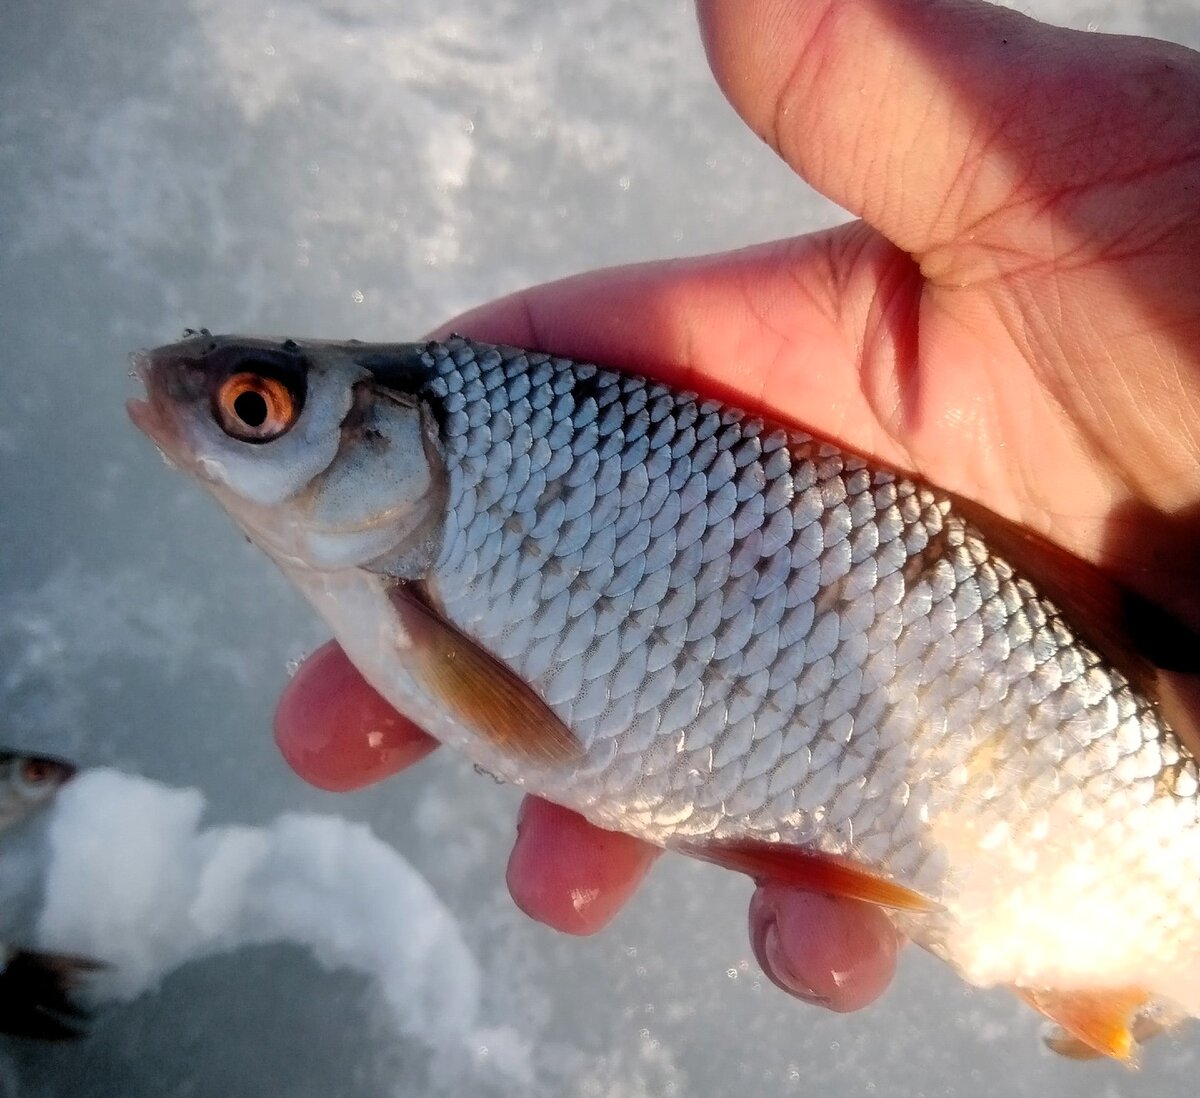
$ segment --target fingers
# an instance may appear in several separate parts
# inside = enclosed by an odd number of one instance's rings
[[[432,739],[394,712],[358,674],[337,645],[330,642],[307,659],[286,688],[276,715],[276,739],[286,760],[307,782],[332,791],[352,790],[383,779],[421,759],[436,746]],[[857,1009],[877,997],[891,979],[900,939],[884,915],[871,907],[766,884],[756,891],[750,909],[751,940],[756,956],[770,979],[791,994],[839,1012]],[[568,809],[529,796],[522,806],[506,877],[514,902],[530,917],[566,934],[589,935],[605,927],[630,899],[661,851],[631,836],[599,829]]]
[[[359,675],[338,645],[331,641],[305,660],[285,690],[276,712],[275,735],[283,756],[300,777],[318,787],[339,793],[378,782],[419,761],[435,748],[437,742],[393,710]],[[518,819],[518,836],[509,862],[507,878],[514,900],[529,916],[559,930],[578,935],[592,934],[608,924],[636,889],[660,851],[627,835],[600,830],[572,811],[528,797]]]
[[[758,887],[750,904],[750,938],[757,959],[767,976],[781,989],[805,1001],[838,1012],[854,1011],[868,1005],[882,994],[894,975],[897,955],[903,940],[881,910],[867,905],[767,883]]]
[[[743,0],[699,0],[701,28],[714,73],[732,103],[748,124],[819,190],[862,217],[905,250],[920,256],[969,232],[987,234],[989,215],[1011,203],[1015,191],[1030,199],[1029,219],[1045,212],[1038,198],[1087,185],[1091,178],[1139,162],[1148,146],[1162,149],[1161,132],[1194,133],[1194,125],[1177,110],[1178,98],[1163,92],[1182,78],[1170,69],[1181,66],[1190,52],[1164,43],[1102,36],[1050,27],[1008,9],[970,0]]]
[[[337,792],[352,790],[384,779],[420,760],[435,748],[436,742],[390,707],[360,676],[337,644],[331,641],[306,659],[282,695],[275,717],[275,739],[284,758],[300,777],[319,788]]]
[[[735,5],[701,0],[699,8],[703,37],[713,71],[732,104],[752,128],[816,188],[865,219],[906,250],[917,253],[952,233],[961,214],[948,200],[968,174],[974,175],[987,148],[988,134],[954,74],[974,69],[982,83],[989,78],[1016,91],[1025,81],[1027,56],[1042,28],[1018,14],[979,3],[930,3],[913,0],[867,0],[855,4],[830,0],[753,0]],[[972,180],[979,204],[985,208],[1005,182],[984,172]]]
[[[661,851],[628,835],[595,828],[575,812],[536,798],[525,798],[518,821],[518,836],[508,864],[507,881],[511,895],[519,908],[533,918],[557,930],[578,935],[592,934],[606,926],[631,896]]]
[[[789,994],[838,1012],[857,1011],[880,996],[892,979],[902,938],[879,908],[769,883],[758,887],[750,904],[750,934],[753,951],[768,977]],[[572,811],[535,798],[526,798],[518,822],[518,838],[509,861],[507,880],[513,899],[525,913],[557,930],[580,935],[595,933],[609,922],[632,895],[661,851],[627,835],[599,830]]]

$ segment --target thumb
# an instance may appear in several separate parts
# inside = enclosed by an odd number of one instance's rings
[[[1120,232],[1099,217],[1089,222],[1087,204],[1071,200],[1100,180],[1120,181],[1132,166],[1161,161],[1165,151],[1195,148],[1197,126],[1177,106],[1196,95],[1194,53],[1173,44],[1050,27],[1008,9],[968,0],[697,0],[701,27],[713,72],[736,110],[805,180],[920,260],[927,277],[965,283],[961,259],[938,253],[957,244],[1002,254],[1014,243],[1005,234],[1021,234],[1019,251],[1029,258],[1031,224],[1041,227],[1049,253],[1062,244],[1063,221],[1078,238]],[[1152,206],[1165,196],[1148,194],[1142,178],[1137,200]]]

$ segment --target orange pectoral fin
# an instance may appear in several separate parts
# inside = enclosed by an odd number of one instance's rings
[[[582,745],[540,696],[508,667],[439,616],[406,587],[400,586],[393,591],[390,599],[411,647],[403,654],[410,669],[423,682],[431,696],[498,747],[512,755],[535,763],[555,765],[576,761],[582,754]]]
[[[1074,1059],[1088,1059],[1088,1050],[1126,1063],[1133,1064],[1138,1046],[1134,1031],[1138,1014],[1150,1000],[1149,993],[1137,988],[1124,988],[1087,991],[1057,991],[1050,989],[1015,988],[1018,996],[1065,1031],[1066,1037],[1053,1037],[1046,1043],[1055,1051]]]
[[[748,839],[744,840],[688,840],[672,844],[671,848],[692,857],[744,873],[759,881],[773,881],[808,890],[846,898],[886,908],[918,912],[930,912],[940,908],[937,903],[915,891],[884,877],[861,865],[814,850],[780,843]]]

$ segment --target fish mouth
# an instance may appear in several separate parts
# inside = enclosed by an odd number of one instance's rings
[[[135,426],[145,434],[162,450],[173,436],[158,408],[148,400],[132,398],[127,400],[125,405],[128,416]]]
[[[130,355],[131,375],[141,382],[146,392],[146,399],[132,398],[126,401],[126,411],[133,424],[152,440],[165,457],[171,458],[178,449],[180,438],[178,426],[167,410],[162,382],[156,370],[150,353],[143,351]]]

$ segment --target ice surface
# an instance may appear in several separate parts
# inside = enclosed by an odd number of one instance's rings
[[[6,5],[0,37],[0,516],[0,737],[147,778],[88,776],[59,807],[64,814],[105,806],[104,780],[129,794],[97,828],[141,852],[140,864],[98,847],[94,858],[129,889],[109,903],[71,903],[72,890],[106,886],[83,864],[64,885],[65,858],[22,847],[22,873],[47,874],[46,933],[55,910],[103,954],[128,956],[131,983],[160,982],[134,999],[105,1006],[89,1039],[68,1049],[3,1045],[0,1093],[101,1098],[207,1094],[432,1098],[457,1094],[611,1098],[671,1095],[1155,1095],[1190,1095],[1200,1062],[1196,1038],[1159,1042],[1140,1074],[1060,1063],[1038,1048],[1036,1019],[1005,995],[973,992],[913,950],[891,995],[861,1017],[828,1018],[783,997],[758,978],[744,934],[746,883],[716,870],[666,859],[615,927],[591,941],[562,940],[515,912],[502,884],[515,797],[446,756],[376,790],[341,798],[303,788],[278,760],[268,729],[287,663],[321,641],[320,626],[200,493],[164,470],[123,417],[128,351],[174,338],[185,325],[333,337],[412,338],[464,307],[534,282],[602,265],[722,249],[817,228],[845,216],[798,184],[730,111],[709,78],[687,2],[406,0],[51,0]],[[401,972],[380,942],[407,957],[404,926],[430,927],[436,905],[414,911],[415,888],[376,941],[320,936],[377,919],[382,901],[349,883],[322,897],[321,856],[344,842],[353,862],[393,863],[352,825],[364,822],[434,889],[479,969],[478,1010],[456,1078],[429,1046],[448,1013],[398,1024],[386,987],[454,997],[467,985],[431,974],[467,971],[450,943]],[[1025,7],[1056,22],[1200,42],[1195,0],[1039,0]],[[162,832],[134,820],[135,789]],[[302,836],[309,815],[344,817]]]

